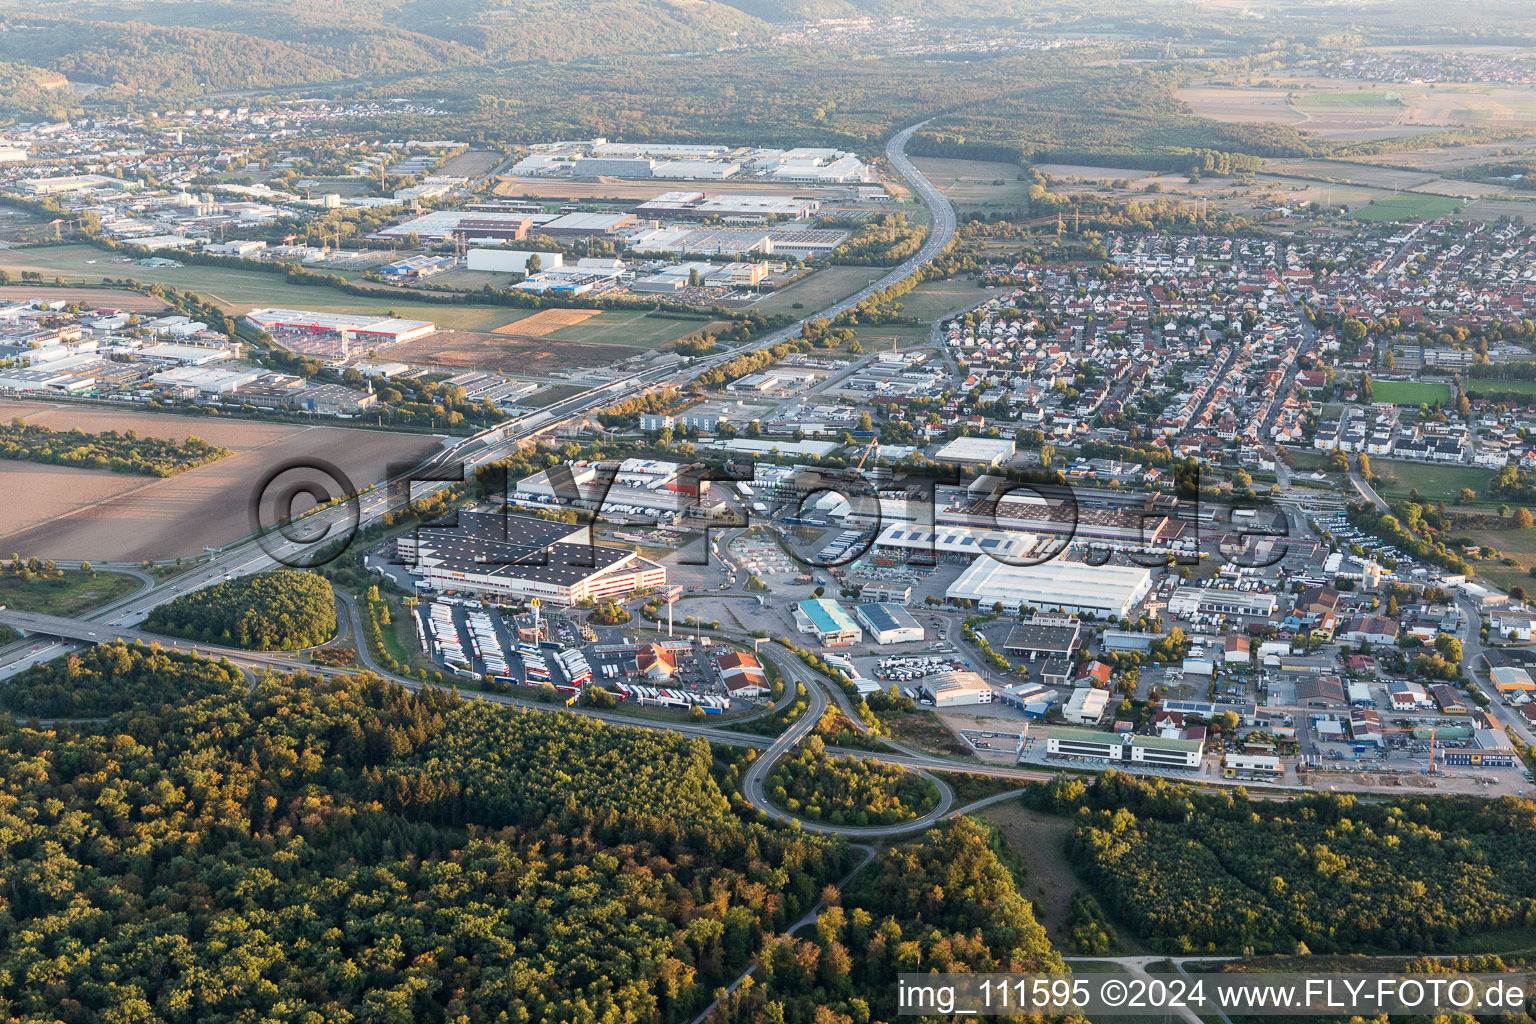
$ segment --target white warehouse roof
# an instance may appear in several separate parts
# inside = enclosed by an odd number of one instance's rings
[[[953,600],[968,599],[985,608],[999,601],[1011,608],[1026,604],[1045,610],[1060,608],[1065,611],[1123,618],[1152,588],[1153,571],[1141,566],[1094,565],[1057,559],[1038,565],[1011,565],[984,555],[978,558],[947,590],[946,596]]]

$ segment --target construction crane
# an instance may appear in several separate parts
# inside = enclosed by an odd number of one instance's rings
[[[863,450],[858,461],[853,468],[854,473],[859,472],[870,455],[878,449],[878,438],[871,438]]]

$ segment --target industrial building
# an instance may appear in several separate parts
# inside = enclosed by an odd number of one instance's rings
[[[966,671],[958,671],[937,674],[923,679],[918,685],[919,694],[936,708],[991,703],[994,699],[994,692],[977,673]]]
[[[1230,778],[1249,776],[1264,778],[1282,778],[1285,770],[1278,756],[1268,755],[1227,753],[1223,758],[1223,777]]]
[[[1083,688],[1074,690],[1063,712],[1064,720],[1075,723],[1089,725],[1098,723],[1102,717],[1110,697],[1109,691],[1096,688]]]
[[[1199,615],[1225,615],[1263,617],[1275,612],[1278,603],[1275,593],[1186,585],[1178,588],[1168,602],[1168,610],[1171,615],[1187,619]]]
[[[825,646],[850,646],[862,641],[862,631],[841,605],[834,600],[822,598],[798,602],[794,615],[800,633],[814,634]]]
[[[975,437],[960,437],[951,441],[936,452],[933,457],[935,461],[963,465],[981,465],[998,467],[1011,460],[1015,452],[1015,443],[1007,439]]]
[[[1070,658],[1081,644],[1081,621],[1071,616],[1046,616],[1036,615],[1013,626],[1003,644],[1005,652],[1016,657],[1028,657],[1032,662],[1037,656]]]
[[[907,610],[898,604],[866,603],[855,607],[854,616],[868,630],[867,634],[876,644],[885,645],[920,641],[924,639],[924,629]]]
[[[281,333],[301,333],[350,339],[366,346],[398,344],[427,336],[437,331],[433,322],[274,308],[251,309],[244,319],[251,324],[274,335]]]
[[[1133,617],[1129,614],[1150,592],[1153,580],[1152,570],[1139,566],[1095,565],[1058,559],[1039,565],[1008,565],[989,557],[979,557],[945,592],[949,600],[973,600],[979,607],[988,608],[998,602],[1011,609],[1023,605],[1049,611],[1054,610],[1070,614],[1120,618]]]
[[[554,238],[569,238],[612,235],[638,226],[639,221],[633,214],[611,213],[570,213],[552,220],[538,228],[537,233]]]
[[[1052,727],[1047,738],[1047,756],[1083,757],[1151,766],[1191,770],[1200,768],[1204,745],[1196,739],[1103,733],[1080,729]]]
[[[530,261],[537,256],[540,272],[562,268],[564,261],[563,253],[555,252],[545,252],[492,248],[477,248],[467,251],[468,269],[474,271],[512,273],[527,273]]]
[[[662,588],[666,583],[666,568],[629,550],[591,544],[588,528],[525,517],[488,513],[460,512],[456,525],[441,527],[423,527],[396,540],[397,555],[421,581],[419,585],[435,591],[462,591],[521,599],[538,598],[552,605],[569,606],[583,600],[625,596],[635,591]]]

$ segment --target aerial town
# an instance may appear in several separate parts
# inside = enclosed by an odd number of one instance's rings
[[[1256,974],[1438,967],[1524,977],[1536,907],[1536,536],[1536,56],[1528,11],[1434,11],[1416,0],[1148,5],[1133,18],[1089,0],[929,12],[917,5],[569,4],[329,12],[144,1],[134,18],[66,0],[58,16],[0,15],[0,224],[0,773],[7,781],[0,1009],[16,1021],[361,1020],[857,1024],[973,1016],[899,986],[978,994],[976,978],[1202,979]],[[1074,997],[1008,1012],[1096,1021],[1112,1004]],[[1148,1004],[1195,1024],[1226,1012]],[[1423,1013],[1359,1003],[1361,1020]],[[1425,25],[1467,44],[1424,46]]]

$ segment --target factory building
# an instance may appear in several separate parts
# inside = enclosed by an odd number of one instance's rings
[[[1130,613],[1150,592],[1153,580],[1152,570],[1140,566],[1096,565],[1058,560],[1038,565],[1005,564],[990,557],[980,557],[947,588],[946,597],[951,600],[970,600],[983,609],[1000,602],[1006,608],[1016,608],[1022,605],[1069,614],[1119,618],[1131,617]]]
[[[665,587],[666,568],[629,550],[591,544],[588,529],[539,519],[487,513],[461,512],[455,526],[423,529],[396,539],[397,554],[428,590],[451,590],[524,599],[537,598],[554,605],[569,606],[583,600],[625,596],[635,591]]]
[[[467,251],[468,269],[474,271],[512,273],[527,273],[530,260],[538,256],[539,271],[548,271],[561,268],[564,263],[563,253],[555,252],[539,252],[523,250],[488,248],[478,248]]]
[[[825,646],[850,646],[862,641],[862,631],[841,605],[834,600],[822,598],[803,601],[798,604],[794,614],[800,633],[814,634]]]
[[[1171,615],[1185,619],[1200,615],[1232,615],[1263,617],[1271,614],[1277,609],[1277,599],[1274,593],[1186,585],[1178,588],[1168,602],[1168,610]]]
[[[919,694],[936,708],[970,705],[994,702],[994,692],[977,673],[966,671],[958,671],[937,674],[923,679],[918,686]]]
[[[1039,657],[1061,657],[1070,658],[1081,644],[1081,621],[1071,616],[1046,616],[1036,615],[1013,626],[1004,642],[1004,650],[1009,654],[1019,658],[1027,657],[1032,661]]]
[[[406,342],[433,334],[437,330],[433,322],[275,308],[251,309],[244,319],[251,324],[274,335],[285,332],[345,337],[366,345],[386,345]]]
[[[951,441],[936,452],[933,457],[938,462],[963,465],[981,465],[997,467],[1011,460],[1015,453],[1015,443],[1011,440],[977,437],[960,437]]]
[[[854,616],[867,629],[867,634],[876,644],[885,645],[920,641],[924,639],[924,630],[914,617],[904,608],[897,604],[875,603],[865,603],[855,607]]]

